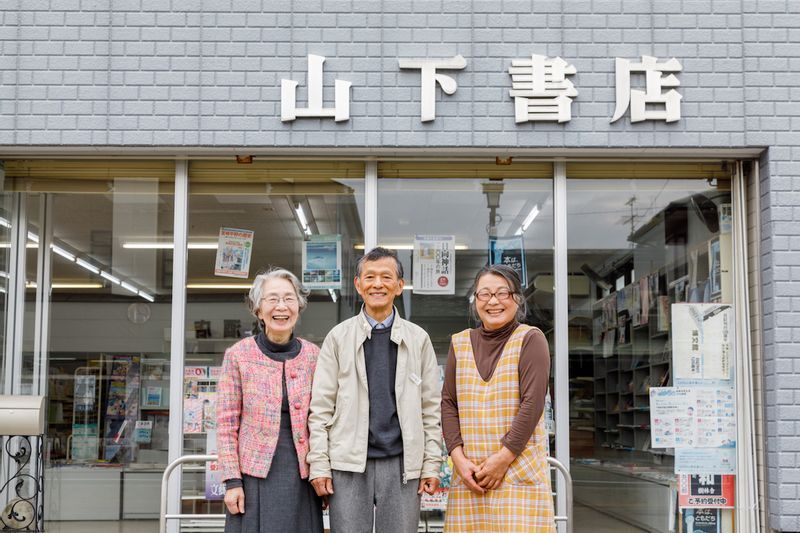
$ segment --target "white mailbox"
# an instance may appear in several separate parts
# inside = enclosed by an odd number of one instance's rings
[[[0,435],[40,435],[44,433],[45,423],[45,396],[0,395]]]

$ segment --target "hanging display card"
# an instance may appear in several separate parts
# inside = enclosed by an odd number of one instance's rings
[[[722,304],[683,304],[672,304],[672,338],[674,379],[717,379],[726,380],[731,378],[731,371],[732,309],[730,305]]]
[[[153,420],[138,420],[135,422],[134,437],[134,441],[137,443],[150,443],[152,438]]]
[[[722,508],[733,509],[735,505],[735,476],[731,475],[679,475],[678,503],[680,508]]]
[[[341,289],[342,278],[341,235],[313,235],[303,242],[302,255],[302,274],[303,284],[309,289]]]
[[[96,376],[92,374],[86,375],[76,375],[74,385],[74,398],[75,410],[79,412],[88,412],[94,410],[96,391]]]
[[[489,240],[489,265],[502,264],[508,266],[514,269],[522,282],[523,286],[527,286],[527,278],[524,247],[522,236],[515,236],[511,237],[491,237]]]
[[[414,242],[413,271],[413,294],[432,294],[451,295],[455,294],[455,237],[451,235],[416,235]]]
[[[229,228],[220,228],[218,240],[218,245],[215,266],[215,275],[219,276],[241,278],[248,278],[249,274],[249,269],[252,251],[254,232],[249,230]]]

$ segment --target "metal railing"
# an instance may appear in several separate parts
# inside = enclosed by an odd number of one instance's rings
[[[220,526],[224,525],[225,514],[167,514],[169,479],[173,471],[184,464],[193,462],[200,463],[212,462],[217,460],[217,455],[187,455],[179,458],[168,465],[162,477],[159,533],[166,533],[167,520],[193,520],[197,521],[198,525],[204,527],[215,525],[219,520],[223,521]],[[564,477],[566,490],[565,496],[566,508],[566,515],[555,515],[555,521],[566,523],[566,533],[573,533],[573,481],[568,469],[559,461],[552,457],[547,457],[548,464]]]
[[[167,520],[178,520],[179,522],[183,520],[196,520],[200,526],[206,528],[218,524],[221,532],[224,526],[225,514],[167,514],[168,496],[168,489],[169,479],[173,471],[184,464],[193,462],[200,463],[212,462],[217,460],[217,455],[187,455],[178,458],[168,465],[162,477],[161,494],[161,500],[159,524],[159,533],[166,533],[167,527]]]
[[[566,525],[566,533],[573,533],[573,483],[571,475],[565,465],[556,459],[548,456],[547,459],[548,463],[564,477],[565,481],[566,492],[564,496],[566,505],[566,515],[555,515],[555,522],[564,522]],[[556,498],[559,498],[558,494],[556,494]]]

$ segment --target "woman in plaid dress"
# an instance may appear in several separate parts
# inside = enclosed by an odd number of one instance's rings
[[[456,533],[554,532],[555,528],[548,462],[548,445],[543,413],[549,378],[550,357],[547,340],[538,328],[520,324],[526,314],[521,284],[515,270],[503,265],[483,267],[476,277],[471,310],[481,323],[480,327],[463,331],[453,336],[447,362],[442,397],[442,421],[445,441],[454,465],[444,531]]]

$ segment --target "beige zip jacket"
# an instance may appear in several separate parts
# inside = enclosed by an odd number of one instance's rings
[[[371,334],[372,328],[362,313],[337,325],[327,335],[320,352],[313,381],[310,409],[308,420],[310,450],[307,457],[310,467],[309,479],[331,476],[331,469],[363,473],[366,467],[369,424],[369,398],[363,344]],[[396,310],[390,339],[398,345],[395,389],[398,415],[403,441],[403,480],[432,477],[438,477],[442,458],[440,419],[441,388],[437,360],[428,334],[420,327],[401,318]]]

